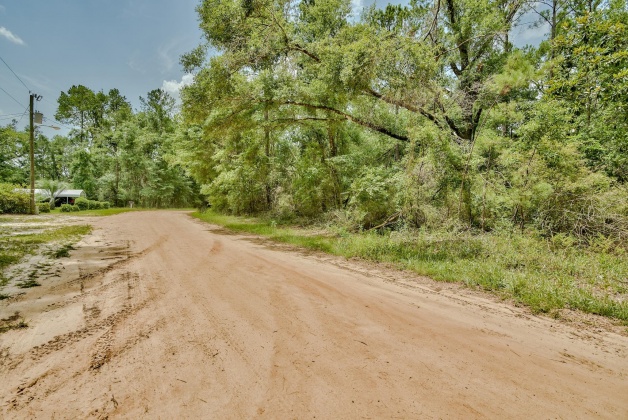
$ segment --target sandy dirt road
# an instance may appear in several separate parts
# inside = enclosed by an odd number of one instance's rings
[[[18,309],[28,320],[29,328],[0,334],[0,418],[299,418],[417,418],[628,418],[628,338],[608,332],[585,331],[476,295],[389,273],[376,273],[364,264],[274,247],[255,239],[233,235],[189,218],[184,212],[132,212],[92,221],[95,229],[65,263],[64,276],[0,306],[1,317]]]

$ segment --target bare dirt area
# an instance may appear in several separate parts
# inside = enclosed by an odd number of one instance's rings
[[[541,317],[484,296],[385,271],[378,272],[366,264],[274,247],[250,237],[230,234],[192,219],[183,212],[156,211],[127,213],[89,221],[95,228],[63,262],[62,275],[48,280],[17,298],[0,302],[0,319],[20,311],[29,326],[0,334],[0,418],[331,418],[628,418],[628,338],[607,330],[584,329]]]

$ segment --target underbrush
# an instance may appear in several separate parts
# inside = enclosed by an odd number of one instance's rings
[[[234,231],[252,233],[268,237],[273,240],[350,258],[357,257],[372,261],[390,263],[401,269],[408,269],[438,281],[462,283],[470,287],[483,289],[530,308],[534,312],[559,316],[559,309],[568,308],[605,316],[628,322],[628,258],[622,248],[614,248],[611,252],[602,246],[576,246],[565,237],[546,239],[533,234],[512,232],[491,233],[406,231],[378,233],[374,232],[356,233],[315,229],[290,226],[279,226],[272,220],[226,216],[209,211],[205,213],[194,213],[193,216],[207,222],[220,225]]]

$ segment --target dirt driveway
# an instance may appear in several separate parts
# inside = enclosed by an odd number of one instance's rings
[[[399,275],[369,270],[367,266],[330,257],[284,250],[244,236],[231,235],[177,212],[131,212],[93,221],[94,231],[65,262],[61,279],[47,281],[18,299],[0,302],[0,316],[20,310],[30,327],[0,334],[0,418],[258,418],[528,418],[628,418],[628,338],[609,332],[577,329],[486,298]]]

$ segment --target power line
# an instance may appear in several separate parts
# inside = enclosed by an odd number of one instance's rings
[[[22,80],[11,68],[5,60],[0,56],[0,60],[6,65],[13,74],[22,84],[29,92],[32,91],[28,87]]]
[[[17,103],[21,106],[25,106],[17,100],[17,99],[7,92],[4,88],[0,87],[0,91],[1,90]]]
[[[23,113],[20,118],[18,122],[21,122],[23,118],[29,110],[29,106],[26,106]]]

